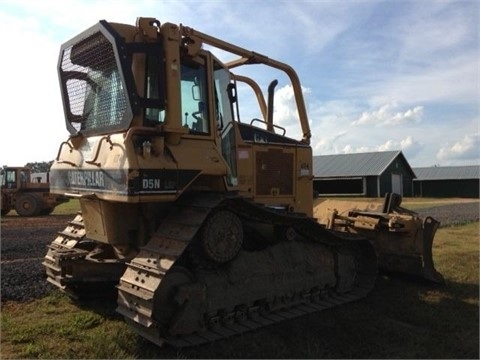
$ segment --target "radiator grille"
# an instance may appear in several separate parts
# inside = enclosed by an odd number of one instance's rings
[[[282,195],[293,195],[293,175],[294,171],[293,166],[293,153],[285,153],[281,150],[270,150],[266,152],[256,152],[256,195],[271,195],[275,194]]]

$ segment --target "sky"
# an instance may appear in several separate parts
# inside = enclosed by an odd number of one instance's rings
[[[67,140],[69,134],[66,130],[56,68],[61,44],[101,20],[131,24],[140,16],[157,18],[161,22],[180,23],[290,65],[295,69],[301,81],[312,134],[311,144],[315,155],[401,150],[412,167],[478,165],[480,161],[480,1],[441,1],[425,0],[405,1],[249,0],[241,1],[95,0],[0,0],[0,31],[2,35],[1,77],[0,86],[2,117],[0,132],[0,165],[20,166],[30,162],[50,161],[56,157],[61,142]],[[274,122],[286,128],[288,137],[301,138],[291,85],[281,77],[276,88]],[[271,80],[262,70],[252,69],[264,91]]]

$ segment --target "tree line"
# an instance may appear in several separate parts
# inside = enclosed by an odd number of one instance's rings
[[[52,161],[45,162],[47,161],[39,162],[30,162],[24,165],[26,167],[30,168],[32,173],[38,173],[49,172],[50,168],[53,163],[53,159]],[[3,165],[2,169],[8,167],[8,165]]]

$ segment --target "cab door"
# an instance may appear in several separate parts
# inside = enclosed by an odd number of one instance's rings
[[[229,167],[229,172],[226,178],[226,185],[230,190],[238,185],[237,162],[237,155],[235,129],[234,122],[238,120],[238,110],[234,107],[236,103],[235,94],[235,84],[230,72],[221,65],[220,61],[214,60],[213,62],[214,82],[213,86],[214,114],[216,130],[220,138],[222,155]]]

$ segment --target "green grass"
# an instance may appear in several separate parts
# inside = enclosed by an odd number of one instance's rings
[[[55,207],[52,213],[52,215],[67,215],[76,214],[79,210],[80,212],[80,204],[78,199],[70,199],[66,202],[62,203]],[[15,210],[11,210],[8,214],[10,216],[19,216]]]
[[[479,222],[460,226],[443,228],[437,232],[433,250],[436,268],[445,276],[446,286],[437,286],[406,278],[382,275],[378,278],[376,287],[366,299],[329,310],[294,319],[218,342],[197,347],[178,350],[169,346],[157,347],[133,333],[115,311],[115,303],[98,302],[78,304],[56,291],[44,298],[26,303],[9,302],[2,305],[1,320],[1,358],[231,358],[479,358]]]
[[[432,207],[461,203],[474,202],[480,203],[480,200],[476,198],[403,198],[401,207],[402,206],[411,210],[415,210]]]
[[[135,337],[116,313],[111,304],[91,304],[91,308],[83,308],[72,302],[67,296],[56,291],[45,298],[27,303],[9,303],[2,307],[2,343],[1,352],[2,358],[122,358],[133,357],[129,354],[132,349],[123,350],[124,344],[129,343],[135,344]]]
[[[69,201],[61,204],[56,207],[52,213],[54,215],[65,215],[76,214],[79,210],[80,212],[80,204],[78,199],[70,199]]]

